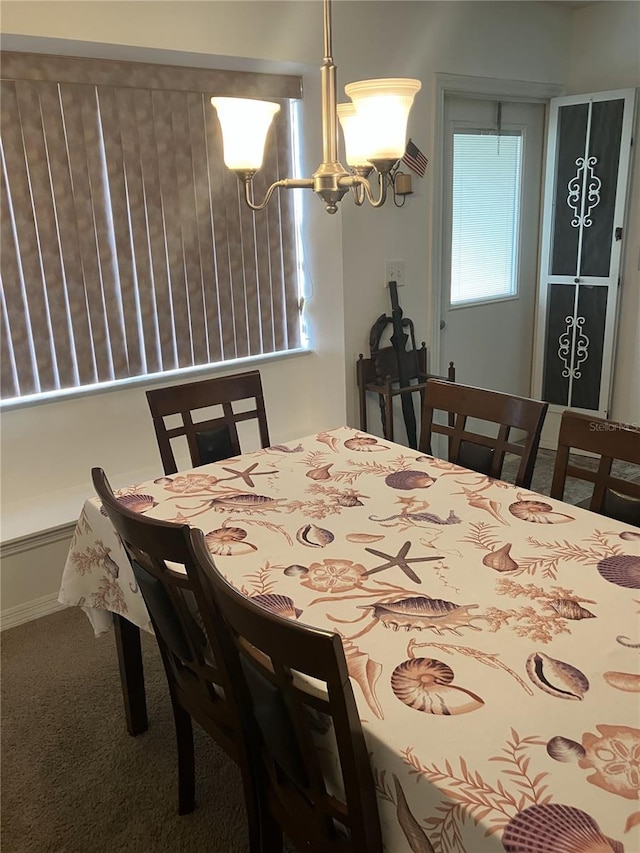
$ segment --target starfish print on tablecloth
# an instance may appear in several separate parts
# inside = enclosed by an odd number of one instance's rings
[[[253,470],[260,464],[256,462],[251,465],[242,471],[238,471],[234,469],[223,467],[223,470],[233,475],[232,477],[226,478],[221,478],[226,481],[238,478],[242,479],[247,486],[252,487],[255,485],[251,476],[270,474],[274,473],[271,471],[266,471],[262,472]]]
[[[406,558],[412,543],[407,540],[395,556],[368,547],[364,549],[370,553],[381,558],[385,558],[389,561],[365,572],[365,577],[393,567],[397,566],[413,581],[420,584],[421,580],[409,565],[409,563],[432,561],[442,559],[442,556],[435,556]]]

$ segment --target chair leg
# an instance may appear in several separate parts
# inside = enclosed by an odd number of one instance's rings
[[[191,716],[176,702],[172,701],[178,756],[178,796],[179,804],[178,811],[180,815],[191,813],[195,807],[195,761],[192,724]]]
[[[260,822],[260,853],[283,853],[284,838],[282,830],[279,824],[274,820],[265,803],[265,807],[262,812]],[[253,846],[249,849],[253,852]]]

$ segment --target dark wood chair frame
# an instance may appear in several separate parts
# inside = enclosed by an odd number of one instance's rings
[[[366,744],[354,697],[340,636],[281,617],[243,596],[218,573],[199,539],[193,546],[199,558],[196,570],[205,572],[220,611],[230,627],[242,664],[243,678],[258,726],[262,734],[260,751],[266,776],[266,793],[270,816],[268,829],[266,814],[263,820],[263,834],[267,851],[281,851],[283,831],[297,849],[325,853],[382,853],[382,843],[375,788]],[[327,789],[320,759],[320,748],[314,738],[314,716],[316,731],[319,721],[332,722],[339,755],[345,798],[338,797]],[[312,684],[304,680],[305,675],[317,680]],[[327,689],[318,688],[317,681],[323,682]]]
[[[399,383],[397,355],[393,347],[385,347],[378,350],[375,358],[365,359],[361,352],[357,362],[357,382],[359,394],[360,429],[367,432],[367,391],[378,395],[384,439],[394,441],[393,412],[393,399],[402,393],[420,393],[420,407],[424,406],[424,392],[428,378],[441,378],[453,382],[457,381],[454,363],[450,362],[446,377],[427,373],[427,350],[424,341],[420,348],[407,353],[408,358],[410,386],[401,387]]]
[[[269,434],[260,373],[256,370],[190,383],[148,390],[146,394],[153,421],[165,474],[176,474],[178,469],[170,440],[180,436],[186,436],[191,460],[194,467],[241,453],[237,424],[248,420],[257,419],[262,448],[270,446]],[[199,436],[219,430],[225,433],[225,444],[230,451],[222,456],[203,458]],[[192,411],[222,405],[223,415],[203,421],[193,421]],[[255,400],[255,407],[248,411],[234,412],[233,403],[248,399]],[[181,425],[171,428],[165,426],[164,418],[173,415],[180,415],[182,419]]]
[[[241,773],[247,810],[251,851],[261,851],[258,785],[248,735],[230,671],[239,667],[239,659],[233,641],[209,594],[199,583],[201,574],[192,569],[197,560],[195,545],[200,555],[207,550],[202,530],[145,517],[122,506],[114,495],[102,468],[93,468],[92,475],[95,489],[107,514],[123,543],[150,615],[167,677],[175,725],[178,757],[178,805],[180,814],[190,813],[195,808],[195,762],[192,725],[193,719],[213,738],[238,765]],[[185,565],[186,574],[169,567],[166,561]]]
[[[592,511],[621,521],[640,526],[640,482],[627,481],[611,475],[614,460],[634,463],[640,466],[640,428],[571,411],[565,411],[562,416],[551,490],[551,498],[563,499],[567,476],[595,484],[589,501],[584,504]],[[594,454],[600,457],[596,471],[580,465],[575,456],[570,460],[571,449]]]
[[[516,486],[530,488],[540,438],[548,403],[489,390],[429,378],[426,383],[419,449],[424,453],[431,454],[431,441],[433,433],[445,434],[449,439],[448,460],[496,479],[500,478],[506,452],[520,456],[520,462],[515,481]],[[499,425],[498,437],[490,437],[466,429],[467,418],[479,419]],[[433,419],[436,411],[446,411],[455,422],[446,425],[439,424]],[[523,443],[513,443],[509,439],[512,428],[525,431],[526,436]]]

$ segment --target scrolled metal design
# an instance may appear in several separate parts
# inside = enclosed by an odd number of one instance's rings
[[[575,356],[575,365],[573,369],[573,378],[577,379],[581,378],[581,372],[578,367],[587,360],[589,355],[589,346],[590,342],[588,336],[584,334],[583,327],[586,320],[584,317],[577,317],[574,324],[576,329]]]
[[[598,161],[598,157],[592,156],[588,158],[581,157],[576,159],[577,173],[567,184],[568,193],[567,203],[574,213],[571,223],[571,227],[590,227],[593,223],[591,213],[601,200],[600,192],[602,184],[600,179],[595,173],[594,168]],[[582,189],[586,179],[586,197],[584,201],[584,210],[580,210],[583,206]]]
[[[564,366],[561,374],[563,378],[581,379],[582,374],[579,368],[588,358],[590,342],[588,336],[584,334],[583,327],[586,321],[585,317],[574,317],[569,315],[565,317],[566,329],[558,338],[559,349],[557,353]],[[574,356],[575,366],[571,367],[572,332],[576,329]]]

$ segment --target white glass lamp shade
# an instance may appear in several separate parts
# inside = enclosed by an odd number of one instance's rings
[[[346,159],[348,164],[354,168],[365,166],[371,168],[371,165],[368,161],[367,151],[372,147],[368,137],[366,124],[357,116],[355,107],[352,103],[337,104],[337,112],[344,135]]]
[[[241,98],[213,97],[210,101],[217,111],[222,131],[224,160],[227,167],[232,170],[243,171],[256,171],[262,166],[266,137],[274,115],[279,111],[280,105],[273,102]]]
[[[368,143],[368,159],[400,159],[405,153],[408,116],[416,93],[421,89],[421,81],[407,78],[390,78],[360,81],[345,85],[345,92],[351,98],[359,119],[367,129]]]

